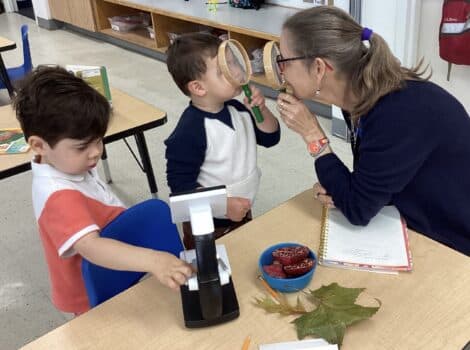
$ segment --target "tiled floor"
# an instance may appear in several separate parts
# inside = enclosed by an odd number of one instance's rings
[[[166,200],[168,195],[164,172],[164,152],[163,141],[173,129],[179,116],[189,102],[171,80],[164,63],[72,32],[62,30],[50,31],[37,27],[34,21],[16,14],[0,14],[0,35],[16,41],[19,49],[2,54],[7,66],[20,65],[22,61],[20,34],[20,26],[25,23],[29,25],[31,51],[34,65],[45,64],[61,64],[106,65],[111,85],[158,107],[168,113],[168,124],[146,133],[147,140],[162,199]],[[52,305],[49,298],[49,284],[46,266],[34,219],[30,192],[31,176],[28,172],[0,181],[0,254],[2,261],[0,268],[0,349],[4,350],[17,348],[67,321],[68,317],[57,311]],[[312,161],[299,137],[286,128],[282,126],[282,141],[275,148],[259,150],[259,164],[263,173],[260,191],[254,206],[255,216],[263,213],[311,186],[316,180]],[[109,161],[114,182],[113,189],[126,203],[130,205],[149,198],[147,182],[122,141],[108,145]],[[332,137],[333,148],[347,164],[351,163],[349,144],[340,139]],[[0,105],[10,102],[4,89],[0,94]],[[330,130],[330,120],[320,118],[325,130]],[[273,100],[267,103],[275,111]]]

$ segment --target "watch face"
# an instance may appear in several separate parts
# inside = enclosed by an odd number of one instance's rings
[[[326,137],[323,138],[319,140],[310,142],[307,147],[310,154],[314,156],[315,156],[321,152],[329,142],[328,138]]]
[[[313,142],[308,144],[308,149],[310,153],[314,154],[318,153],[321,147],[319,143],[320,142]]]

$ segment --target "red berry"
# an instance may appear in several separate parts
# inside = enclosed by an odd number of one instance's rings
[[[310,258],[306,258],[306,259],[294,264],[284,266],[284,270],[287,275],[292,276],[298,276],[302,275],[306,273],[312,269],[314,265],[314,260]]]
[[[272,255],[275,260],[279,261],[283,265],[291,265],[301,261],[309,256],[309,249],[304,246],[299,245],[297,246],[285,247],[279,248],[273,251]]]
[[[271,265],[265,265],[263,266],[263,270],[270,276],[276,278],[286,278],[286,274],[283,269],[282,265],[278,264],[273,264]]]

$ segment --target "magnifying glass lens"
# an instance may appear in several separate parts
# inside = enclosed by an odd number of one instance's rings
[[[279,66],[277,63],[277,58],[280,53],[280,51],[277,45],[273,45],[271,53],[271,58],[273,77],[272,77],[275,81],[276,85],[282,86],[283,85],[283,81],[282,74],[280,70]]]
[[[225,49],[225,55],[228,71],[233,80],[239,82],[240,85],[248,83],[249,78],[248,74],[249,74],[243,54],[240,51],[233,43],[229,43]]]

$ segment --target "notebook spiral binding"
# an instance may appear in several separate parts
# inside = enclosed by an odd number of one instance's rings
[[[327,225],[328,219],[329,209],[327,205],[324,205],[322,210],[321,227],[320,243],[319,248],[319,263],[322,264],[327,252],[328,229],[328,223]]]

